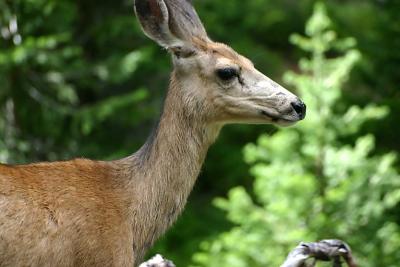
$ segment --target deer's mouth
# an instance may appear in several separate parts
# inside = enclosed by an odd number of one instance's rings
[[[301,119],[297,118],[290,118],[274,114],[266,110],[260,110],[260,114],[265,117],[266,117],[271,120],[271,122],[284,126],[288,126],[293,124],[299,121]]]

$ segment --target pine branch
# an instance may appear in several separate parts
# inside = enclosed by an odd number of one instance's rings
[[[333,240],[324,240],[317,242],[309,243],[305,243],[301,242],[295,249],[290,252],[285,262],[281,267],[300,267],[315,266],[316,261],[323,261],[327,262],[329,261],[333,263],[333,267],[342,267],[342,258],[349,267],[357,267],[352,255],[350,247],[345,243],[340,240],[331,239]],[[312,257],[313,261],[311,265],[307,265],[306,261]]]
[[[340,240],[330,239],[332,240],[323,240],[318,242],[306,243],[302,242],[293,250],[289,254],[285,262],[280,267],[314,267],[317,261],[333,262],[333,267],[342,267],[342,259],[350,267],[357,267],[352,255],[350,247],[347,244]],[[170,261],[165,259],[160,255],[158,254],[148,261],[143,263],[138,267],[177,267]],[[305,262],[309,259],[314,260],[310,265]]]

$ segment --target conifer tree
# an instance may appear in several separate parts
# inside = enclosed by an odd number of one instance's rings
[[[252,193],[242,187],[231,188],[227,198],[215,199],[215,205],[227,212],[227,218],[234,225],[230,230],[203,244],[200,252],[194,255],[194,265],[212,267],[280,266],[289,250],[302,241],[312,241],[329,238],[338,238],[350,243],[361,266],[397,266],[400,261],[400,229],[393,213],[400,200],[400,177],[394,166],[396,155],[392,153],[378,155],[374,150],[374,139],[372,135],[359,136],[360,129],[366,122],[384,117],[388,112],[386,108],[370,105],[365,107],[353,106],[348,107],[342,100],[343,87],[353,67],[361,56],[355,48],[355,40],[351,38],[339,39],[331,28],[331,22],[323,4],[319,3],[315,7],[314,13],[306,25],[306,36],[294,34],[290,41],[310,56],[299,61],[300,73],[290,72],[285,75],[286,82],[295,88],[308,107],[306,119],[294,127],[282,129],[273,134],[260,136],[256,144],[248,144],[244,150],[244,158],[251,166],[251,173],[254,178]],[[356,140],[349,144],[342,140]]]

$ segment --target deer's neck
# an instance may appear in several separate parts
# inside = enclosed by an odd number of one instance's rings
[[[141,240],[137,240],[138,246],[142,246],[146,249],[166,230],[181,212],[194,185],[209,147],[215,140],[221,127],[217,125],[210,125],[197,115],[187,104],[182,93],[183,88],[173,80],[164,105],[164,109],[158,125],[143,147],[137,152],[125,160],[134,165],[131,181],[135,196],[132,209],[134,216],[134,230]]]

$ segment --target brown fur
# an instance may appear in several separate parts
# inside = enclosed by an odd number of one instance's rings
[[[172,82],[162,117],[153,140],[149,140],[138,152],[127,158],[111,162],[94,161],[83,159],[61,162],[32,164],[19,166],[0,165],[0,266],[132,266],[139,263],[147,250],[160,235],[174,222],[184,206],[198,174],[208,147],[216,137],[219,130],[219,126],[207,126],[200,120],[188,120],[195,111],[187,108],[176,82]]]
[[[128,220],[123,196],[119,195],[121,188],[113,172],[114,167],[108,163],[80,159],[64,162],[31,164],[23,166],[0,166],[0,266],[69,266],[110,265],[114,263],[121,266],[129,263],[122,254],[128,255],[133,253],[123,244],[130,242],[131,233],[128,229]],[[105,248],[114,247],[111,253],[104,253]],[[110,239],[110,236],[117,236],[122,240]],[[124,225],[126,227],[115,227]]]

